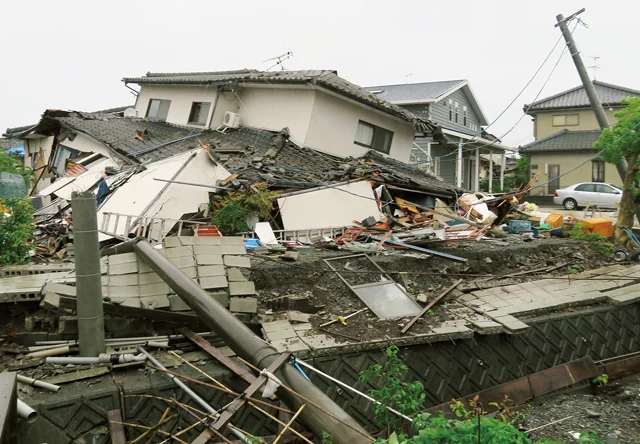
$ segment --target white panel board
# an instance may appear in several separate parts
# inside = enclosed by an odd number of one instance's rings
[[[368,181],[360,181],[347,184],[332,188],[327,188],[278,199],[278,203],[285,230],[296,230],[335,227],[353,226],[353,220],[361,221],[372,215],[376,220],[380,220],[380,214],[371,185]]]

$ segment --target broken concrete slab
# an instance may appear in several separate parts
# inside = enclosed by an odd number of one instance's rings
[[[224,264],[228,267],[251,268],[251,259],[247,256],[242,256],[224,255]]]
[[[178,247],[182,245],[182,244],[179,238],[174,236],[168,236],[170,237],[165,237],[164,242],[164,247],[167,248]]]
[[[223,306],[226,307],[224,308],[229,307],[230,299],[229,300],[229,295],[227,292],[223,291],[218,291],[216,292],[208,292],[210,296]]]
[[[224,255],[242,255],[247,254],[246,250],[244,246],[222,245],[221,248],[221,253]]]
[[[197,255],[217,255],[222,254],[222,247],[220,246],[206,245],[197,245],[195,246],[194,247],[194,253]]]
[[[308,323],[296,323],[292,324],[292,328],[299,334],[297,335],[303,336],[305,332],[306,332],[313,329],[313,325],[312,324],[307,322]]]
[[[133,262],[121,263],[115,264],[110,261],[108,267],[108,273],[111,275],[116,275],[134,273],[138,273],[139,270],[137,262]]]
[[[131,286],[139,284],[139,276],[136,272],[135,274],[114,275],[108,277],[108,286]]]
[[[140,296],[166,295],[170,292],[170,288],[166,283],[162,282],[162,283],[149,284],[139,285],[139,292]]]
[[[299,338],[286,338],[288,339],[276,340],[271,341],[271,345],[276,348],[279,352],[285,352],[287,351],[292,352],[296,352],[309,350],[309,347]]]
[[[193,256],[194,252],[193,248],[190,246],[178,246],[180,247],[169,248],[165,249],[165,257],[168,259],[187,256]]]
[[[180,242],[181,245],[194,245],[194,237],[192,236],[179,236],[178,238]]]
[[[288,251],[279,257],[283,260],[293,262],[297,261],[300,255],[300,253],[298,252],[292,251]]]
[[[484,335],[498,334],[504,331],[503,325],[493,321],[486,320],[484,321],[473,321],[471,325],[479,334]]]
[[[249,313],[257,313],[258,302],[256,298],[248,297],[230,297],[229,308],[230,312]]]
[[[297,338],[298,336],[296,332],[290,327],[287,329],[278,330],[270,332],[264,332],[266,339],[271,342],[272,341],[282,340],[292,338]]]
[[[132,252],[131,253],[127,253],[112,255],[108,257],[108,261],[109,265],[116,265],[126,263],[137,262],[137,254]]]
[[[217,246],[221,245],[221,237],[207,236],[197,236],[193,237],[193,245],[213,245]]]
[[[288,318],[291,322],[302,323],[308,323],[311,315],[309,314],[294,310],[290,310],[292,311],[288,311]]]
[[[159,283],[163,282],[162,278],[154,272],[150,273],[141,273],[137,275],[138,277],[139,284],[143,285],[146,284],[152,284]]]
[[[229,287],[229,283],[228,283],[225,275],[221,276],[199,277],[200,286],[204,289],[210,289],[225,288]]]
[[[242,237],[238,236],[225,236],[219,239],[221,239],[221,245],[224,246],[242,246],[244,249],[244,240]]]
[[[244,275],[240,269],[236,268],[228,268],[227,271],[227,277],[230,282],[243,282],[248,280]]]
[[[108,295],[108,297],[113,298],[135,298],[139,297],[139,286],[118,286],[116,287],[109,287],[103,288],[103,297]],[[107,294],[104,294],[105,290]]]
[[[245,281],[243,282],[232,282],[228,283],[230,295],[233,296],[252,295],[256,294],[255,286],[254,282]]]
[[[85,370],[80,370],[59,375],[44,379],[42,381],[57,385],[76,381],[84,379],[92,378],[104,375],[110,372],[110,369],[105,365],[100,367],[96,366]]]
[[[181,267],[180,270],[191,279],[195,279],[197,276],[197,270],[196,266],[190,266],[186,267]]]
[[[307,336],[301,338],[303,341],[309,348],[314,349],[330,348],[338,344],[335,339],[323,334]]]
[[[223,263],[223,256],[221,255],[198,255],[196,259],[198,265],[222,265]]]
[[[208,265],[206,266],[201,266],[197,267],[197,273],[199,277],[221,276],[225,276],[225,267],[222,265]]]
[[[42,291],[45,293],[49,292],[56,293],[60,295],[76,297],[76,287],[68,285],[50,282],[48,282],[43,286]]]
[[[61,296],[56,293],[45,293],[40,303],[40,307],[59,315],[68,315],[73,311],[60,307],[60,300]]]
[[[151,296],[142,296],[139,299],[141,308],[170,308],[170,302],[167,295],[153,295]]]

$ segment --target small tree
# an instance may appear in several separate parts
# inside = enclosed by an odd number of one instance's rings
[[[626,227],[630,228],[633,226],[635,210],[635,198],[638,193],[636,183],[640,180],[638,163],[640,151],[640,98],[628,98],[621,101],[627,106],[614,114],[619,121],[609,128],[604,129],[599,139],[594,145],[599,151],[600,158],[608,163],[615,164],[624,159],[628,162],[628,168],[623,184],[623,191],[618,219],[616,226],[615,239],[618,244],[626,244],[630,241],[619,227]]]
[[[32,216],[33,208],[29,200],[14,198],[8,199],[0,199],[0,265],[19,264],[23,264],[29,260],[29,252],[32,247],[31,243],[34,232],[34,227],[32,223]]]

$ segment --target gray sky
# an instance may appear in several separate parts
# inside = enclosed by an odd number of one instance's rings
[[[148,71],[212,71],[244,68],[267,69],[270,65],[262,61],[291,50],[295,56],[284,64],[287,69],[335,69],[344,78],[363,86],[399,83],[418,82],[468,78],[490,121],[496,118],[528,81],[561,35],[554,26],[557,13],[567,16],[586,6],[582,18],[590,27],[578,26],[574,35],[584,56],[600,55],[597,79],[640,90],[640,63],[635,57],[640,41],[637,29],[640,1],[546,0],[527,2],[520,0],[397,1],[331,1],[315,2],[246,0],[242,2],[139,0],[101,2],[37,0],[5,3],[2,7],[2,67],[0,71],[0,130],[35,123],[46,108],[90,111],[134,103],[134,99],[121,82],[121,77],[142,75]],[[505,134],[522,115],[522,105],[533,100],[559,56],[562,43],[534,82],[489,131],[499,137]],[[566,51],[540,98],[577,85],[580,80]],[[532,140],[532,123],[527,116],[503,141],[513,147]]]

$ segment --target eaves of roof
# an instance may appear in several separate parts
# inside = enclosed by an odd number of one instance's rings
[[[570,131],[565,129],[541,139],[519,147],[520,154],[526,154],[546,152],[568,152],[591,151],[597,150],[594,146],[595,142],[600,138],[601,130]]]

